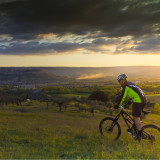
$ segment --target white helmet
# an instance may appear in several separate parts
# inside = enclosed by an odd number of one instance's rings
[[[123,79],[126,79],[128,77],[124,74],[120,74],[117,78],[117,80],[118,82]]]

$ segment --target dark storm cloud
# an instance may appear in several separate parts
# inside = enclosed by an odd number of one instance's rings
[[[9,46],[3,45],[0,46],[0,52],[1,54],[10,55],[14,54],[15,55],[29,55],[34,54],[41,55],[63,53],[76,50],[77,49],[81,49],[85,48],[86,50],[93,51],[99,51],[97,48],[103,44],[109,44],[112,42],[110,41],[106,41],[101,39],[97,39],[99,40],[94,41],[91,43],[81,43],[83,44],[75,43],[65,43],[61,42],[53,43],[40,43],[36,41],[34,42],[20,43],[22,42],[16,43],[10,43],[10,45]]]
[[[131,48],[131,49],[135,51],[140,51],[147,52],[148,54],[148,51],[152,52],[153,54],[158,52],[156,51],[160,51],[160,36],[154,38],[150,38],[137,43],[134,43],[138,46]]]
[[[15,50],[13,54],[20,53],[20,48],[25,47],[22,49],[24,53],[36,53],[40,52],[40,50],[47,51],[47,46],[49,50],[53,50],[58,51],[56,47],[61,43],[54,44],[50,44],[46,45],[44,50],[43,50],[42,45],[36,42],[34,49],[32,42],[26,43],[28,47],[18,42],[23,41],[29,41],[36,40],[37,35],[42,34],[53,33],[62,36],[66,34],[70,33],[78,35],[84,35],[89,32],[93,33],[97,31],[102,32],[97,36],[93,36],[93,38],[110,37],[108,38],[122,37],[130,35],[134,38],[141,37],[145,35],[152,35],[160,33],[160,26],[159,28],[160,20],[160,0],[93,0],[2,0],[0,3],[0,34],[8,35],[12,37],[10,48],[4,47],[0,49],[0,53],[8,54],[12,52],[11,49]],[[145,44],[139,44],[140,46],[135,47],[131,49],[138,50],[144,50],[146,46]],[[69,45],[71,46],[71,48],[75,45],[75,48],[79,48],[76,44],[66,44],[65,51]],[[93,45],[89,44],[83,44],[83,48],[89,45],[90,48]],[[99,45],[105,42],[99,41]],[[94,41],[93,44],[98,42]],[[18,48],[16,53],[16,47]],[[60,52],[59,48],[58,52]]]
[[[160,22],[160,1],[154,1],[158,3],[153,3],[149,0],[140,0],[101,0],[19,0],[15,1],[11,1],[7,3],[2,3],[0,6],[0,13],[5,18],[1,18],[1,33],[9,33],[15,35],[24,34],[28,34],[32,37],[35,34],[44,33],[48,33],[52,32],[54,33],[63,34],[69,32],[79,34],[84,34],[89,31],[93,31],[100,30],[108,34],[108,36],[113,36],[136,35],[140,35],[157,32],[152,29],[153,24]]]
[[[20,43],[11,43],[9,47],[8,45],[7,47],[4,45],[0,47],[0,52],[1,54],[10,55],[12,54],[17,55],[28,55],[35,54],[40,55],[51,54],[62,53],[67,51],[71,51],[76,49],[80,47],[80,45],[79,44],[65,43],[44,43],[40,44],[39,42],[29,42],[24,44]]]
[[[102,45],[109,45],[115,43],[119,43],[119,41],[117,40],[105,40],[100,38],[90,43],[69,43],[65,42],[50,43],[46,42],[40,43],[38,41],[26,42],[19,42],[21,41],[10,43],[9,45],[3,44],[5,45],[2,45],[3,43],[0,46],[0,53],[6,55],[13,55],[11,54],[18,55],[30,55],[35,54],[39,55],[56,54],[66,53],[74,51],[78,49],[85,49],[86,51],[101,52],[105,51],[98,48]],[[4,39],[2,42],[5,42]]]

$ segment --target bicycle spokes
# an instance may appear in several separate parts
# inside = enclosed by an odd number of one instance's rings
[[[152,143],[155,141],[155,136],[151,134],[149,134],[145,132],[145,133],[142,134],[142,139],[150,140]]]
[[[157,126],[151,125],[145,128],[144,129],[142,133],[142,139],[149,140],[153,143],[153,142],[157,141],[156,142],[160,141],[160,133],[158,128],[155,127]]]
[[[105,128],[106,126],[105,131],[109,133],[109,132],[112,133],[114,128],[115,124],[113,121],[111,124],[106,124]]]
[[[155,142],[155,137],[152,135],[151,134],[149,138],[153,144],[154,140]]]
[[[107,117],[105,118],[100,122],[99,129],[101,134],[105,137],[111,140],[117,140],[119,137],[121,133],[121,130],[119,125],[117,121],[114,121],[116,120],[110,117]]]
[[[108,128],[110,129],[106,128],[106,131],[112,132],[113,131],[113,127]]]

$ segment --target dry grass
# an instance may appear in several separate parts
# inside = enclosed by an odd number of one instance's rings
[[[98,126],[101,119],[107,115],[97,113],[94,117],[89,114],[72,112],[63,112],[61,113],[57,112],[55,108],[50,108],[48,111],[45,107],[45,104],[40,104],[37,102],[33,102],[32,105],[24,107],[25,113],[17,112],[18,108],[10,107],[10,111],[7,107],[1,108],[0,117],[1,117],[0,122],[0,158],[3,159],[47,159],[141,159],[156,159],[160,158],[160,153],[159,140],[157,143],[153,144],[146,142],[139,143],[132,138],[127,134],[125,125],[122,122],[122,118],[119,122],[122,127],[122,135],[118,141],[113,141],[101,137],[98,130]],[[159,123],[160,116],[156,115],[148,115],[144,123],[149,123],[154,121],[154,123]]]

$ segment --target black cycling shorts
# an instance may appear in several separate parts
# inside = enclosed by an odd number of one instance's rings
[[[142,111],[145,105],[146,104],[140,103],[133,103],[132,110],[132,115],[135,117],[140,117]]]

